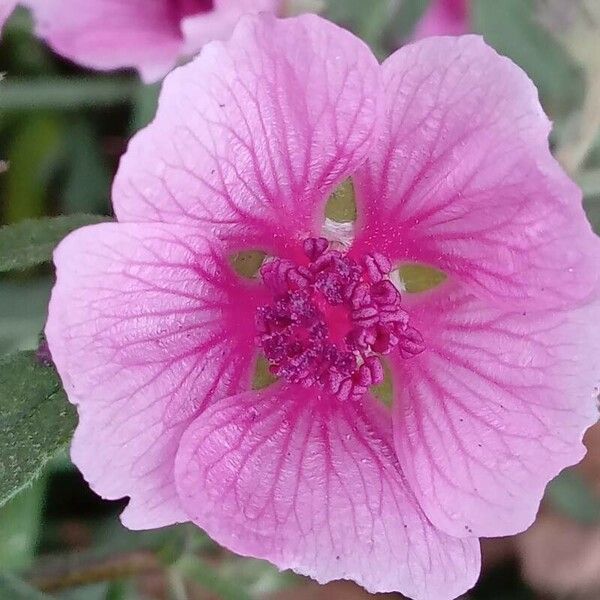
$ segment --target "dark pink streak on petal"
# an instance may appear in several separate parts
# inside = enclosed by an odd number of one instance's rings
[[[173,461],[179,438],[192,417],[215,400],[247,388],[254,356],[254,313],[258,302],[264,302],[257,287],[241,284],[229,269],[218,245],[202,239],[192,227],[159,225],[105,224],[78,230],[63,241],[55,253],[58,280],[53,291],[46,330],[49,347],[70,400],[78,405],[80,421],[72,448],[72,458],[96,492],[108,499],[130,496],[131,501],[122,518],[130,528],[156,527],[185,519],[173,488]]]
[[[276,386],[261,391],[241,394],[214,405],[191,425],[183,438],[176,462],[176,479],[181,500],[191,519],[220,543],[241,554],[266,558],[281,568],[290,568],[323,582],[341,578],[353,579],[372,591],[399,590],[417,599],[443,600],[453,598],[473,585],[479,570],[478,540],[461,540],[444,535],[430,525],[407,488],[392,447],[389,415],[382,412],[368,396],[361,402],[339,402],[295,386]]]
[[[302,238],[321,225],[321,210],[330,188],[354,171],[368,153],[377,116],[380,95],[378,65],[368,48],[354,36],[323,20],[311,15],[280,21],[265,15],[243,18],[229,43],[208,45],[194,62],[174,72],[165,81],[156,120],[133,139],[116,176],[112,202],[120,221],[159,221],[192,223],[208,234],[239,238],[248,245],[260,243],[281,255],[288,253],[291,240]]]
[[[559,312],[552,310],[510,311],[497,308],[458,289],[434,295],[411,310],[411,319],[423,334],[427,344],[427,350],[409,361],[393,360],[397,394],[394,409],[395,442],[402,467],[422,507],[433,523],[451,535],[464,536],[500,536],[514,534],[527,528],[534,519],[546,484],[563,468],[580,461],[585,451],[581,441],[584,431],[598,419],[597,401],[600,379],[600,306],[598,302],[576,310]]]
[[[546,307],[568,307],[584,302],[599,292],[600,240],[593,234],[582,209],[580,192],[564,173],[549,152],[547,136],[551,127],[539,104],[535,87],[523,72],[508,59],[500,57],[478,37],[466,36],[458,38],[430,38],[405,47],[383,63],[387,102],[387,120],[366,165],[354,179],[358,193],[361,231],[356,243],[357,253],[378,250],[392,259],[427,262],[458,278],[476,294],[485,295],[509,306]]]

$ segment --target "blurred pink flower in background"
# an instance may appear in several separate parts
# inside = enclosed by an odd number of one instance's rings
[[[470,0],[431,0],[424,15],[417,25],[413,35],[413,39],[419,39],[430,36],[453,35],[460,35],[465,34],[471,31],[469,15],[469,4]]]
[[[170,71],[179,60],[193,55],[208,41],[228,38],[241,15],[247,13],[278,12],[283,0],[24,0],[20,3],[29,7],[33,12],[37,33],[59,54],[83,66],[104,70],[132,67],[138,69],[143,79],[148,82],[156,81]],[[0,24],[6,18],[16,3],[0,8]]]
[[[105,498],[131,498],[121,520],[138,530],[191,520],[226,547],[324,581],[348,577],[373,591],[397,590],[417,599],[445,600],[472,587],[479,573],[479,537],[510,535],[532,523],[547,480],[583,456],[582,434],[598,418],[595,402],[600,364],[599,243],[585,218],[578,189],[561,170],[548,149],[549,122],[527,75],[474,36],[427,39],[400,49],[380,66],[361,40],[314,15],[285,20],[264,16],[243,18],[229,42],[208,44],[197,59],[166,77],[155,121],[132,140],[113,185],[113,206],[118,222],[85,228],[70,235],[56,250],[57,282],[52,295],[46,332],[52,356],[80,419],[71,454],[93,489]],[[324,206],[331,193],[351,176],[356,192],[357,216],[351,242],[325,223]],[[446,281],[427,292],[399,295],[395,267],[409,262],[430,265],[446,273]],[[250,248],[268,255],[256,278],[242,278],[231,265],[230,257]],[[385,363],[392,375],[393,405],[387,408],[370,393],[383,377]],[[252,389],[257,360],[262,354],[278,381],[261,389]]]

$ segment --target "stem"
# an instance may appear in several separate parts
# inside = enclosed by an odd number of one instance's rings
[[[189,598],[186,589],[185,582],[181,573],[173,569],[169,570],[169,589],[171,593],[172,600],[189,600]]]
[[[46,109],[57,109],[62,110],[69,109],[94,108],[119,104],[130,103],[141,85],[134,79],[112,77],[102,78],[72,78],[48,77],[33,79],[12,79],[8,77],[1,82],[0,105],[0,111],[21,110],[36,111]]]
[[[196,557],[192,555],[186,555],[179,560],[173,568],[177,570],[185,579],[198,583],[207,591],[215,593],[223,600],[252,600],[252,596],[246,592],[243,588],[220,576],[212,567]]]
[[[162,565],[153,553],[145,551],[138,551],[94,562],[75,564],[65,562],[56,572],[40,575],[33,575],[30,580],[31,585],[44,592],[52,592],[83,585],[126,578],[146,572],[160,569]]]

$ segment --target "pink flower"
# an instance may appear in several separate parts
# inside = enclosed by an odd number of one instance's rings
[[[24,0],[23,4],[30,6],[34,13],[37,33],[58,53],[84,66],[102,70],[126,67],[136,67],[145,81],[157,81],[174,67],[179,59],[195,54],[207,41],[227,38],[243,13],[279,10],[282,0],[58,0]]]
[[[413,39],[419,39],[430,36],[453,35],[455,36],[465,34],[471,31],[469,12],[469,0],[432,0],[422,18],[418,24],[413,35]]]
[[[196,60],[166,77],[155,121],[132,140],[114,183],[113,206],[119,222],[84,228],[69,236],[56,251],[57,276],[46,331],[52,355],[80,418],[71,456],[95,491],[106,498],[131,498],[121,518],[128,527],[142,529],[191,520],[233,551],[262,558],[322,581],[350,577],[372,591],[398,590],[417,599],[453,598],[474,584],[479,572],[479,536],[511,535],[532,523],[547,480],[583,456],[582,433],[597,417],[594,398],[600,364],[599,243],[586,220],[579,191],[550,156],[547,139],[550,127],[527,75],[476,37],[432,38],[404,47],[380,66],[362,41],[314,15],[285,20],[264,16],[242,19],[229,42],[208,44]],[[351,176],[356,190],[358,216],[351,248],[323,237],[324,205],[334,188]],[[403,262],[430,264],[446,272],[447,282],[424,294],[399,294],[392,270]],[[251,248],[268,254],[257,278],[244,280],[230,265],[230,256]],[[392,374],[395,400],[390,410],[374,398],[369,388],[382,379],[384,361]],[[261,390],[251,389],[258,356],[264,356],[279,381]]]

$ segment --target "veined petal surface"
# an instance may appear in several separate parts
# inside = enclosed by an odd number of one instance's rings
[[[103,224],[81,229],[68,236],[55,251],[58,278],[52,294],[46,331],[49,347],[70,400],[77,404],[80,420],[72,448],[72,459],[98,494],[113,499],[128,496],[132,499],[123,516],[124,524],[134,528],[156,527],[184,519],[173,484],[174,458],[182,433],[193,416],[218,399],[248,388],[254,357],[254,310],[261,300],[258,288],[246,285],[231,271],[217,249],[189,227],[158,224]]]
[[[196,419],[184,435],[176,462],[176,478],[181,500],[191,519],[219,542],[241,554],[268,559],[281,568],[290,568],[324,582],[345,577],[356,581],[372,592],[398,590],[418,600],[444,600],[454,598],[474,584],[479,572],[479,540],[460,540],[442,533],[430,524],[407,486],[394,453],[389,416],[368,396],[361,402],[343,403],[296,386],[273,386],[260,392],[243,393],[216,404]]]
[[[356,37],[326,21],[311,15],[281,21],[266,15],[242,18],[229,42],[208,44],[195,61],[172,72],[164,83],[157,115],[152,124],[134,137],[121,163],[113,190],[113,206],[120,221],[157,221],[193,223],[205,233],[222,237],[235,237],[247,244],[263,243],[282,254],[291,240],[301,239],[322,226],[324,204],[331,188],[355,171],[369,153],[380,104],[379,67],[370,50]]]

